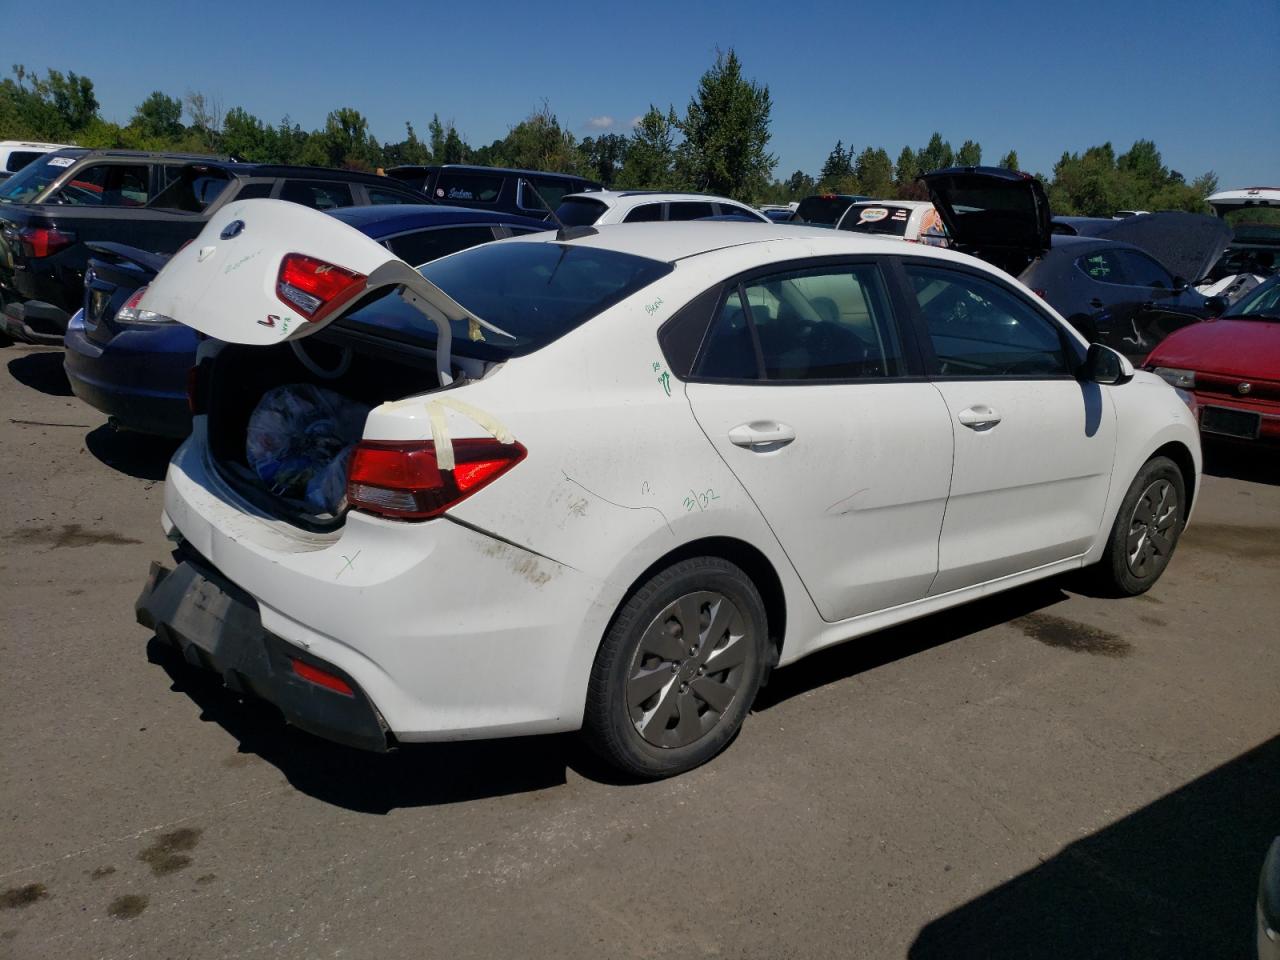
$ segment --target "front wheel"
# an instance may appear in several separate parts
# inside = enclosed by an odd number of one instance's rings
[[[1181,471],[1167,457],[1155,457],[1145,464],[1134,479],[1119,509],[1097,572],[1104,588],[1115,594],[1133,596],[1146,592],[1154,585],[1168,565],[1185,524],[1185,487]]]
[[[767,618],[758,592],[746,574],[734,564],[714,556],[683,560],[653,576],[627,600],[604,638],[592,669],[583,728],[591,747],[613,766],[633,776],[652,780],[684,772],[711,759],[728,745],[740,728],[760,686],[766,666]]]

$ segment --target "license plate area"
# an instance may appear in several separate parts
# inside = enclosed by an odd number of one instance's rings
[[[1257,439],[1260,432],[1261,418],[1259,414],[1235,409],[1213,406],[1204,406],[1201,415],[1201,428],[1204,432],[1244,439]]]

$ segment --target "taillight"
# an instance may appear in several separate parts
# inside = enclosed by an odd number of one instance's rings
[[[348,474],[347,499],[352,508],[393,518],[418,520],[436,517],[490,483],[521,461],[528,453],[520,443],[504,444],[491,438],[453,440],[455,467],[450,472],[439,469],[434,442],[428,440],[407,442],[363,441],[355,448]]]
[[[172,318],[149,310],[139,309],[139,304],[147,289],[145,285],[133,292],[116,313],[115,320],[119,323],[175,323]]]
[[[24,246],[24,254],[30,258],[43,258],[54,254],[75,243],[76,237],[74,233],[51,227],[24,227],[17,234]]]
[[[336,309],[349,302],[364,291],[367,279],[364,275],[302,254],[290,253],[283,258],[278,275],[277,294],[282,301],[295,308],[311,322],[317,322]]]

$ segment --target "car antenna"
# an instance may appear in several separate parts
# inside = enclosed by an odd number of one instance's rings
[[[593,235],[599,232],[592,227],[588,226],[567,227],[536,189],[525,177],[519,177],[519,183],[532,192],[542,206],[547,210],[550,217],[556,224],[558,228],[557,235],[557,240],[563,241]]]

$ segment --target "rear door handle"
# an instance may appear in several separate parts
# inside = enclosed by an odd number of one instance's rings
[[[795,440],[796,432],[792,427],[784,423],[766,420],[760,420],[742,424],[729,429],[728,436],[730,442],[738,446],[750,449],[755,452],[768,452],[779,449]]]
[[[978,431],[989,429],[1000,423],[1002,418],[995,410],[984,404],[977,404],[958,412],[957,418],[961,424]]]

